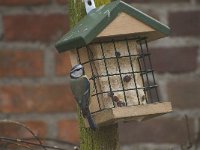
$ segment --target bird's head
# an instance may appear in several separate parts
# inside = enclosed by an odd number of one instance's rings
[[[70,72],[70,76],[73,80],[74,79],[78,78],[84,75],[84,68],[81,64],[77,64],[79,65],[75,65],[71,70]]]

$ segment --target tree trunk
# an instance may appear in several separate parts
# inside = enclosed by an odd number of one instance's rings
[[[80,112],[78,112],[79,116],[80,132],[80,146],[81,150],[118,150],[119,148],[119,141],[118,128],[118,124],[116,124],[100,128],[95,131],[92,130],[84,127],[84,122],[82,117],[80,114]],[[84,3],[82,0],[70,0],[69,3],[70,26],[71,28],[78,23],[78,21],[86,15]],[[95,0],[96,5],[97,7],[108,3],[112,1],[110,0]]]

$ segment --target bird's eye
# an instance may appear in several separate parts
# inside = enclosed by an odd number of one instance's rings
[[[75,71],[80,71],[82,69],[78,69]]]

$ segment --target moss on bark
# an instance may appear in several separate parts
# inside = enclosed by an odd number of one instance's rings
[[[81,150],[118,150],[119,148],[119,143],[118,126],[117,124],[111,125],[97,129],[97,131],[94,131],[88,128],[85,128],[83,119],[79,111],[78,113],[79,117],[80,133],[80,144]],[[70,0],[69,3],[69,8],[70,26],[71,28],[78,23],[78,21],[86,15],[85,11],[85,7],[83,2],[81,1],[83,0]],[[108,3],[112,1],[110,0],[95,0],[96,5],[97,7]]]

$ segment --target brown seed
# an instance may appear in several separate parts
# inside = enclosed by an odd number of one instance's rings
[[[110,97],[113,97],[114,95],[114,93],[112,91],[108,93],[109,98]]]
[[[142,97],[142,101],[145,101],[146,100],[146,96],[144,94]]]
[[[118,97],[117,96],[113,96],[113,101],[118,102],[120,101]]]
[[[118,101],[117,104],[118,107],[124,107],[125,105],[125,103],[121,101]]]
[[[126,75],[125,77],[124,75],[123,81],[128,83],[129,82],[131,81],[132,77],[130,75]]]
[[[122,55],[121,54],[120,52],[115,52],[116,57],[118,58]]]

